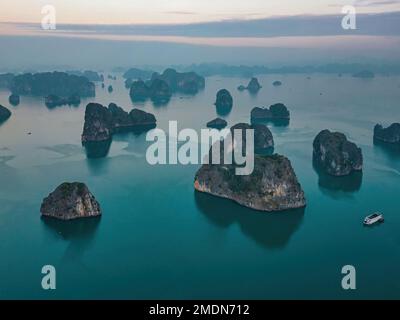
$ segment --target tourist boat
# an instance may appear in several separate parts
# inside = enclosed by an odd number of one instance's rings
[[[384,219],[383,214],[380,213],[380,212],[376,212],[368,216],[364,219],[364,225],[372,225],[380,222],[384,222]]]

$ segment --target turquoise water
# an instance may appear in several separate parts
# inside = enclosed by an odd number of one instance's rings
[[[261,299],[284,298],[304,299],[311,298],[400,298],[400,215],[398,203],[400,176],[400,151],[373,145],[373,127],[378,121],[386,125],[400,120],[400,77],[378,77],[368,80],[330,75],[313,75],[309,81],[304,75],[258,77],[264,88],[255,97],[235,89],[240,84],[247,83],[247,79],[211,77],[207,79],[205,90],[194,97],[175,95],[167,106],[153,106],[151,102],[137,106],[156,115],[159,128],[168,129],[168,120],[177,120],[179,128],[203,129],[206,123],[216,117],[214,104],[216,91],[226,87],[233,95],[235,103],[231,113],[226,118],[229,124],[249,121],[250,109],[283,101],[291,110],[290,126],[270,126],[276,143],[275,151],[290,158],[305,192],[308,205],[305,209],[274,214],[258,213],[228,201],[193,192],[193,179],[198,166],[149,166],[145,158],[147,143],[144,135],[115,135],[108,158],[88,160],[80,144],[85,104],[94,100],[104,104],[114,102],[128,110],[133,106],[121,79],[112,82],[115,91],[111,94],[97,87],[97,98],[83,101],[80,107],[61,107],[49,110],[41,99],[22,97],[19,107],[8,106],[8,91],[0,91],[0,104],[11,108],[13,115],[0,129],[0,298],[77,298],[171,299],[182,298],[250,298]],[[341,131],[363,148],[365,166],[362,176],[340,180],[318,175],[312,165],[312,142],[316,134],[324,128]],[[41,220],[39,210],[42,199],[64,180],[86,182],[104,209],[102,218],[68,223]],[[41,290],[41,267],[47,263],[57,268],[57,289],[52,291]],[[341,287],[341,268],[349,263],[357,269],[357,291],[344,291]],[[386,223],[373,228],[363,228],[362,221],[366,215],[378,209],[385,214]],[[272,87],[273,80],[281,80],[284,86]]]

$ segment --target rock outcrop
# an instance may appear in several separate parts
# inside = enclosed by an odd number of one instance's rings
[[[235,174],[235,165],[203,165],[196,174],[194,184],[195,190],[213,195],[218,197],[230,199],[243,206],[257,210],[271,212],[305,207],[306,201],[304,193],[289,160],[285,157],[280,155],[264,156],[256,155],[254,159],[254,170],[252,174],[247,176],[240,176]]]
[[[217,118],[207,123],[207,126],[208,128],[221,129],[225,128],[227,126],[227,122],[224,120],[220,118]]]
[[[251,93],[256,93],[262,88],[260,84],[259,83],[257,78],[252,78],[249,83],[247,87],[247,90]]]
[[[261,121],[282,120],[289,120],[290,118],[290,113],[285,105],[281,103],[277,103],[277,104],[272,105],[268,108],[261,108],[257,107],[251,110],[251,121],[254,122]]]
[[[59,186],[43,200],[40,210],[42,216],[63,220],[72,220],[82,218],[96,217],[101,215],[101,210],[100,205],[84,183],[75,182],[73,183],[64,183]]]
[[[20,103],[20,96],[16,94],[11,94],[9,97],[9,103],[14,106],[18,106]]]
[[[374,140],[376,141],[393,144],[397,144],[400,145],[400,123],[394,123],[387,128],[383,128],[383,126],[379,124],[376,125],[374,129]]]
[[[315,165],[328,174],[335,176],[345,176],[350,174],[355,171],[361,171],[363,164],[363,158],[361,149],[356,144],[349,142],[344,134],[336,132],[331,132],[328,130],[322,130],[316,137],[313,143],[313,160]]]
[[[110,93],[114,92],[112,91],[114,90],[112,85],[109,85],[108,88],[108,92]]]
[[[246,147],[246,130],[250,129],[254,131],[254,151],[257,153],[263,153],[273,149],[274,145],[273,135],[272,134],[268,127],[262,124],[252,124],[252,125],[244,123],[239,123],[232,127],[231,128],[232,134],[234,134],[235,130],[242,130],[242,138],[243,154]]]
[[[11,112],[6,108],[1,105],[0,106],[0,123],[4,122],[10,118],[11,114]]]

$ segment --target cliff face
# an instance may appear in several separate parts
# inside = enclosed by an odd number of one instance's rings
[[[257,210],[272,212],[304,207],[306,203],[305,195],[299,183],[289,160],[285,157],[280,155],[266,156],[255,155],[254,172],[248,176],[241,176],[235,175],[235,165],[204,165],[200,168],[195,177],[194,186],[197,191],[207,193],[219,197],[230,199],[241,205]]]
[[[378,141],[385,142],[385,143],[398,144],[400,145],[400,123],[393,123],[393,124],[386,128],[385,127],[384,129],[382,125],[377,124],[374,129],[374,139]]]
[[[89,190],[87,186],[83,183],[73,182],[75,183],[64,183],[59,186],[47,197],[43,201],[40,209],[42,216],[65,220],[71,220],[81,218],[101,216],[101,211],[100,206],[93,195]]]
[[[361,149],[356,146],[356,144],[349,142],[344,134],[336,132],[331,132],[328,130],[323,130],[316,137],[313,144],[313,159],[314,163],[327,173],[334,176],[343,176],[351,174],[354,171],[361,171],[363,164],[363,158]]]
[[[132,82],[130,90],[130,96],[132,101],[135,102],[145,101],[149,99],[156,103],[165,103],[169,101],[172,94],[169,85],[164,81],[160,79],[156,79],[147,84],[141,80],[136,81]]]
[[[82,136],[82,143],[97,141],[96,142],[102,141],[106,141],[111,139],[113,131],[113,126],[112,115],[110,111],[105,107],[100,104],[94,103],[89,103],[86,108],[85,115],[85,119],[83,131]]]

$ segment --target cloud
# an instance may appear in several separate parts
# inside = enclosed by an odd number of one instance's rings
[[[358,0],[356,1],[355,2],[355,6],[364,7],[375,7],[380,6],[393,5],[400,4],[400,0]]]

